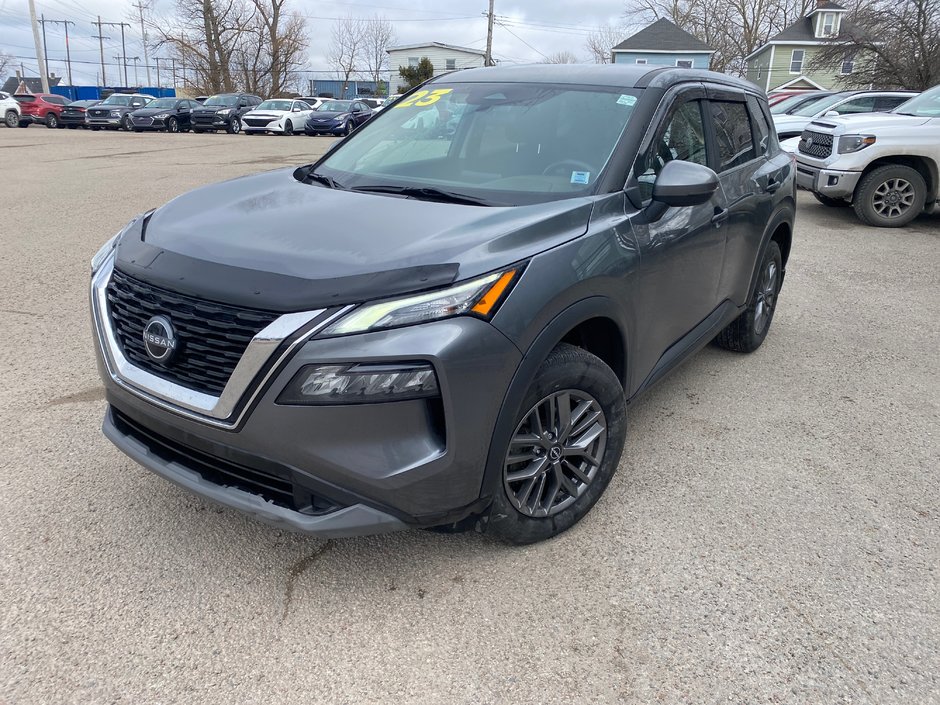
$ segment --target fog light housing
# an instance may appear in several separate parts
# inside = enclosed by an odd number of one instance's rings
[[[387,402],[431,398],[439,396],[439,387],[433,365],[421,362],[407,363],[376,364],[360,363],[307,365],[300,369],[275,402],[282,405],[342,405]]]

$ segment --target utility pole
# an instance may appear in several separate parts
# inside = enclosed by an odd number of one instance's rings
[[[120,27],[121,33],[122,57],[114,57],[117,59],[121,59],[123,63],[124,73],[124,84],[126,88],[128,83],[127,64],[125,37],[125,27],[130,27],[129,24],[121,22],[102,22],[99,15],[96,23],[99,27],[99,36],[100,34],[100,26],[113,26]],[[102,67],[103,65],[103,47],[102,49]]]
[[[99,14],[98,16],[97,22],[92,22],[92,24],[97,26],[98,30],[98,34],[92,37],[99,40],[100,61],[101,67],[101,86],[106,86],[107,82],[105,70],[105,65],[103,49],[103,39],[111,39],[109,37],[102,36],[101,28],[103,24]]]
[[[492,56],[492,46],[494,22],[494,0],[489,0],[487,36],[485,58],[484,66],[493,66],[494,64]]]
[[[48,61],[47,46],[45,38],[45,24],[60,24],[64,25],[65,31],[66,61],[67,65],[67,73],[69,86],[72,86],[72,78],[70,52],[68,29],[68,25],[76,23],[66,20],[59,20],[45,19],[43,15],[39,21],[42,24],[44,52],[47,66],[48,68]]]
[[[160,62],[163,57],[155,57],[156,68],[157,82],[157,88],[161,88],[160,71]],[[149,78],[148,81],[149,83]]]
[[[172,87],[175,93],[177,80],[176,65],[176,58],[171,56],[172,68]]]
[[[45,65],[44,74],[49,71],[48,50],[45,28],[45,23],[44,14],[40,14],[40,19],[42,40],[43,52],[43,57]],[[48,93],[50,88],[44,87],[44,92]]]
[[[39,30],[37,22],[35,4],[34,0],[28,0],[28,4],[36,54],[37,62],[39,69],[42,90],[45,94],[50,92],[48,78],[48,74],[44,56],[44,51],[41,47]]]
[[[145,3],[144,0],[139,0],[138,4],[131,5],[140,11],[139,12],[144,58],[148,86],[151,82],[149,61],[147,43],[147,35],[145,30],[144,15],[144,10],[149,8],[148,4]]]
[[[135,87],[139,89],[138,66],[140,60],[139,56],[130,57],[134,62]]]

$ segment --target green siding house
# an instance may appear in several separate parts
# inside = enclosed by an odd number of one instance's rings
[[[813,60],[821,49],[835,40],[839,39],[845,25],[846,9],[829,0],[818,0],[815,8],[803,18],[772,37],[764,44],[746,58],[747,79],[764,88],[767,92],[784,89],[839,89],[839,77],[853,73],[855,63],[854,57],[848,56],[823,70],[818,70],[813,65]]]

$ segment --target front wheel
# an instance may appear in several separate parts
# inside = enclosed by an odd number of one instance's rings
[[[353,130],[353,125],[351,121],[347,121],[345,125],[343,130],[343,134],[344,136],[348,136]]]
[[[125,115],[121,122],[121,129],[127,132],[132,131],[133,127],[129,115]]]
[[[240,120],[236,118],[233,118],[230,123],[226,130],[230,134],[239,134],[241,127]]]
[[[59,124],[59,120],[55,114],[51,112],[47,114],[45,121],[46,126],[50,129],[54,129],[58,128]]]
[[[782,282],[782,256],[778,243],[772,240],[768,244],[761,261],[754,286],[745,311],[717,335],[714,341],[718,346],[732,351],[750,353],[760,347],[769,332]]]
[[[172,133],[179,133],[180,129],[178,120],[174,117],[167,118],[166,127],[167,132]]]
[[[292,121],[288,120],[285,124],[283,135],[293,135],[294,129],[293,131],[293,126]]]
[[[926,196],[926,184],[922,175],[916,170],[910,167],[899,165],[887,165],[875,169],[865,176],[858,185],[853,205],[856,214],[865,224],[878,227],[901,227],[909,223],[924,211]]]
[[[601,360],[583,349],[560,343],[539,368],[523,402],[522,412],[504,455],[500,486],[495,488],[492,506],[485,525],[487,531],[510,543],[526,544],[548,539],[572,527],[593,507],[605,490],[617,468],[625,440],[625,397],[617,375]]]

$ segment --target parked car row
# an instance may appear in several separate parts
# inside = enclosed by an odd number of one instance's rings
[[[86,127],[92,130],[109,129],[140,132],[147,131],[186,132],[225,131],[229,133],[316,134],[347,134],[367,121],[383,107],[382,99],[333,100],[316,97],[264,100],[256,95],[245,93],[228,93],[194,99],[175,97],[159,98],[137,93],[116,93],[103,100],[82,100],[69,102],[65,97],[51,94],[0,94],[0,114],[8,127],[27,127],[34,123],[41,123],[50,128],[71,128]]]

